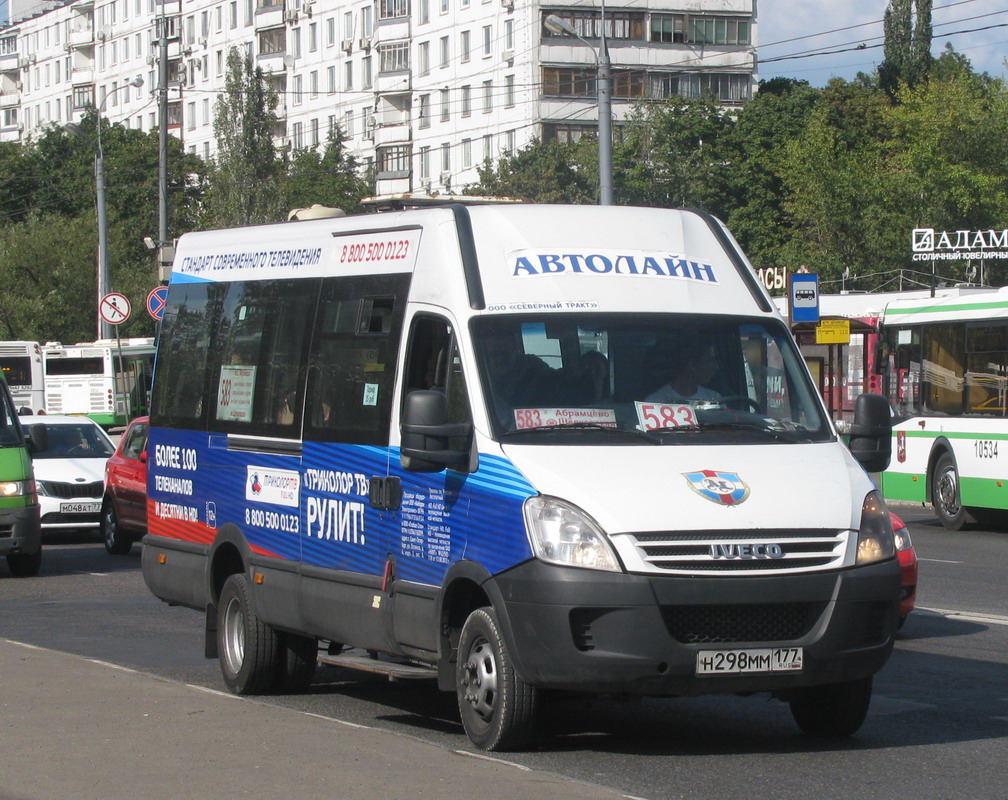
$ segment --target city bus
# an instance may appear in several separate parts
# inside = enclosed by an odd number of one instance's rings
[[[54,414],[86,415],[106,429],[126,424],[130,419],[147,413],[155,350],[153,338],[132,338],[121,341],[108,340],[70,345],[47,343],[43,348],[45,380],[46,412]]]
[[[798,727],[814,736],[845,736],[857,731],[869,709],[873,675],[888,660],[898,619],[900,574],[888,511],[867,472],[884,467],[891,442],[889,406],[879,394],[860,397],[849,450],[839,438],[789,331],[725,226],[706,213],[620,206],[454,205],[184,234],[178,242],[158,347],[148,441],[147,534],[143,541],[142,576],[155,597],[202,611],[207,657],[217,657],[227,689],[239,695],[305,690],[319,661],[402,677],[424,675],[455,695],[463,727],[474,745],[485,750],[517,749],[535,740],[540,697],[550,690],[628,696],[764,693],[788,704]],[[704,385],[685,385],[702,366]]]
[[[949,297],[890,302],[883,313],[877,362],[883,391],[895,414],[893,460],[882,476],[883,493],[887,498],[931,503],[939,521],[949,530],[959,530],[972,519],[997,525],[1008,506],[1008,291],[1000,290]]]
[[[42,345],[37,341],[2,341],[0,345],[0,365],[14,403],[17,409],[29,408],[33,414],[45,409],[43,360]]]

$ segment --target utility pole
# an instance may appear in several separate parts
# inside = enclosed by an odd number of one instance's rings
[[[158,47],[158,102],[159,124],[159,164],[158,187],[159,215],[157,250],[157,275],[159,283],[167,283],[170,267],[174,257],[174,249],[169,239],[168,224],[168,196],[167,146],[168,112],[167,94],[168,90],[168,46],[167,27],[168,19],[164,12],[164,6],[162,3],[160,19]]]

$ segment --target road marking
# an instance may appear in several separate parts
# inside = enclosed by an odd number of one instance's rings
[[[940,559],[922,558],[918,557],[918,561],[924,561],[934,563],[959,564],[963,564],[963,561],[949,560]]]
[[[945,617],[996,625],[1008,626],[1008,616],[959,611],[944,609],[918,607],[914,610]]]

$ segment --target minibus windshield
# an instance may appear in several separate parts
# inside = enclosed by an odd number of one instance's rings
[[[789,332],[779,320],[681,315],[572,313],[481,317],[472,320],[472,333],[480,366],[482,385],[495,435],[510,441],[606,443],[695,443],[827,441],[834,435]]]

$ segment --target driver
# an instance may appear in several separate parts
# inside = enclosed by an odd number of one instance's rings
[[[706,386],[718,369],[719,363],[713,345],[707,344],[692,347],[689,342],[683,342],[673,353],[673,371],[669,381],[646,397],[648,401],[665,403],[681,401],[717,401],[722,397],[717,391]]]

